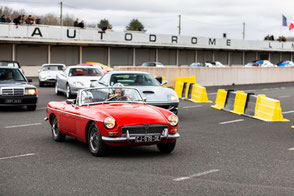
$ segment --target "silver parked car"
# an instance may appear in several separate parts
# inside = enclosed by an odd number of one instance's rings
[[[39,70],[39,86],[41,87],[45,85],[43,84],[54,84],[55,86],[56,80],[56,76],[58,73],[62,73],[66,68],[67,67],[63,64],[43,64],[41,68],[41,70]]]
[[[56,94],[65,93],[67,98],[71,98],[73,96],[77,94],[77,93],[80,89],[89,88],[91,83],[99,80],[103,74],[99,68],[94,67],[90,66],[79,65],[75,66],[71,66],[67,67],[65,71],[57,75],[56,79],[55,92]]]
[[[112,86],[117,83],[120,83],[126,86],[131,86],[137,88],[146,100],[147,104],[153,105],[167,109],[177,114],[179,101],[178,97],[175,91],[169,88],[161,86],[167,83],[164,81],[160,84],[153,76],[148,73],[144,72],[134,71],[113,71],[107,73],[97,82],[92,83],[92,87]]]

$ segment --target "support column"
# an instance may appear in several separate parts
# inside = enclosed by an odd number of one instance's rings
[[[159,57],[158,53],[159,55],[158,48],[156,48],[155,55],[155,61],[158,62]]]
[[[256,58],[254,59],[258,60],[259,59],[258,56],[258,52],[256,52]]]
[[[83,48],[81,45],[79,48],[79,63],[82,64],[83,58]]]
[[[245,52],[243,51],[242,66],[243,65],[245,65]]]
[[[50,64],[51,62],[51,45],[48,45],[47,50],[47,63]]]
[[[15,61],[16,59],[16,51],[15,53],[16,44],[12,44],[12,61]]]
[[[290,58],[292,62],[293,60],[293,55],[294,54],[290,53]]]
[[[271,61],[271,53],[269,51],[268,56],[268,60]]]
[[[179,50],[177,48],[176,53],[176,66],[179,66]]]
[[[280,51],[280,61],[284,60],[282,58],[282,53]]]
[[[228,51],[228,66],[231,66],[231,53],[232,52]]]
[[[197,63],[198,61],[198,52],[199,51],[195,50],[194,57],[194,62]]]
[[[110,47],[108,47],[107,50],[107,65],[110,66],[110,62],[111,64],[110,59],[111,52],[110,51]]]
[[[212,51],[212,61],[215,61],[215,51]]]
[[[132,57],[133,66],[136,66],[136,48],[133,48],[133,59]]]

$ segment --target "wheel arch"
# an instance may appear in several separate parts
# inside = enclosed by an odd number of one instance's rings
[[[87,123],[85,130],[85,136],[84,134],[86,141],[87,143],[88,141],[88,134],[90,126],[92,123],[96,124],[95,121],[91,120],[90,119]],[[99,129],[97,125],[98,131]]]
[[[51,113],[49,117],[49,121],[52,126],[52,120],[55,115],[55,118],[57,118],[57,117],[55,113]]]

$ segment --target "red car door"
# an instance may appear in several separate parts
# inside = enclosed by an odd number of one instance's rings
[[[61,115],[61,122],[60,122],[62,130],[66,132],[71,135],[75,136],[76,130],[76,122],[77,118],[76,113],[76,106],[72,106],[71,104],[67,104],[65,103],[62,108],[63,109],[63,113]]]

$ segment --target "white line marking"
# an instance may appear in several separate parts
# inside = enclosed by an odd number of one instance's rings
[[[217,169],[213,169],[215,170],[211,170],[200,173],[194,174],[190,176],[177,178],[173,179],[175,181],[180,181],[190,179],[194,177],[198,177],[212,173],[220,171]]]
[[[294,110],[290,111],[282,112],[283,114],[294,113]]]
[[[286,89],[286,87],[281,87],[281,89]]]
[[[291,151],[294,151],[294,148],[290,148],[287,150]]]
[[[279,96],[279,98],[286,98],[291,96],[286,95],[284,96]]]
[[[212,95],[217,94],[217,92],[215,93],[207,93],[207,95]]]
[[[238,122],[244,121],[244,119],[238,119],[230,121],[221,122],[218,124],[226,124]]]
[[[186,106],[182,108],[184,109],[189,108],[193,108],[200,107],[203,105],[198,105],[194,106]]]
[[[20,127],[33,126],[40,125],[43,123],[34,123],[30,124],[26,124],[20,125],[9,126],[3,127],[8,129],[11,128],[16,128]]]
[[[13,156],[5,157],[0,158],[0,160],[2,160],[16,158],[22,157],[31,156],[35,155],[35,153],[30,153],[26,154]]]
[[[255,89],[251,89],[253,90],[245,90],[249,92],[254,91],[258,91]]]
[[[265,90],[265,91],[270,89],[267,88],[262,89],[260,90]]]

